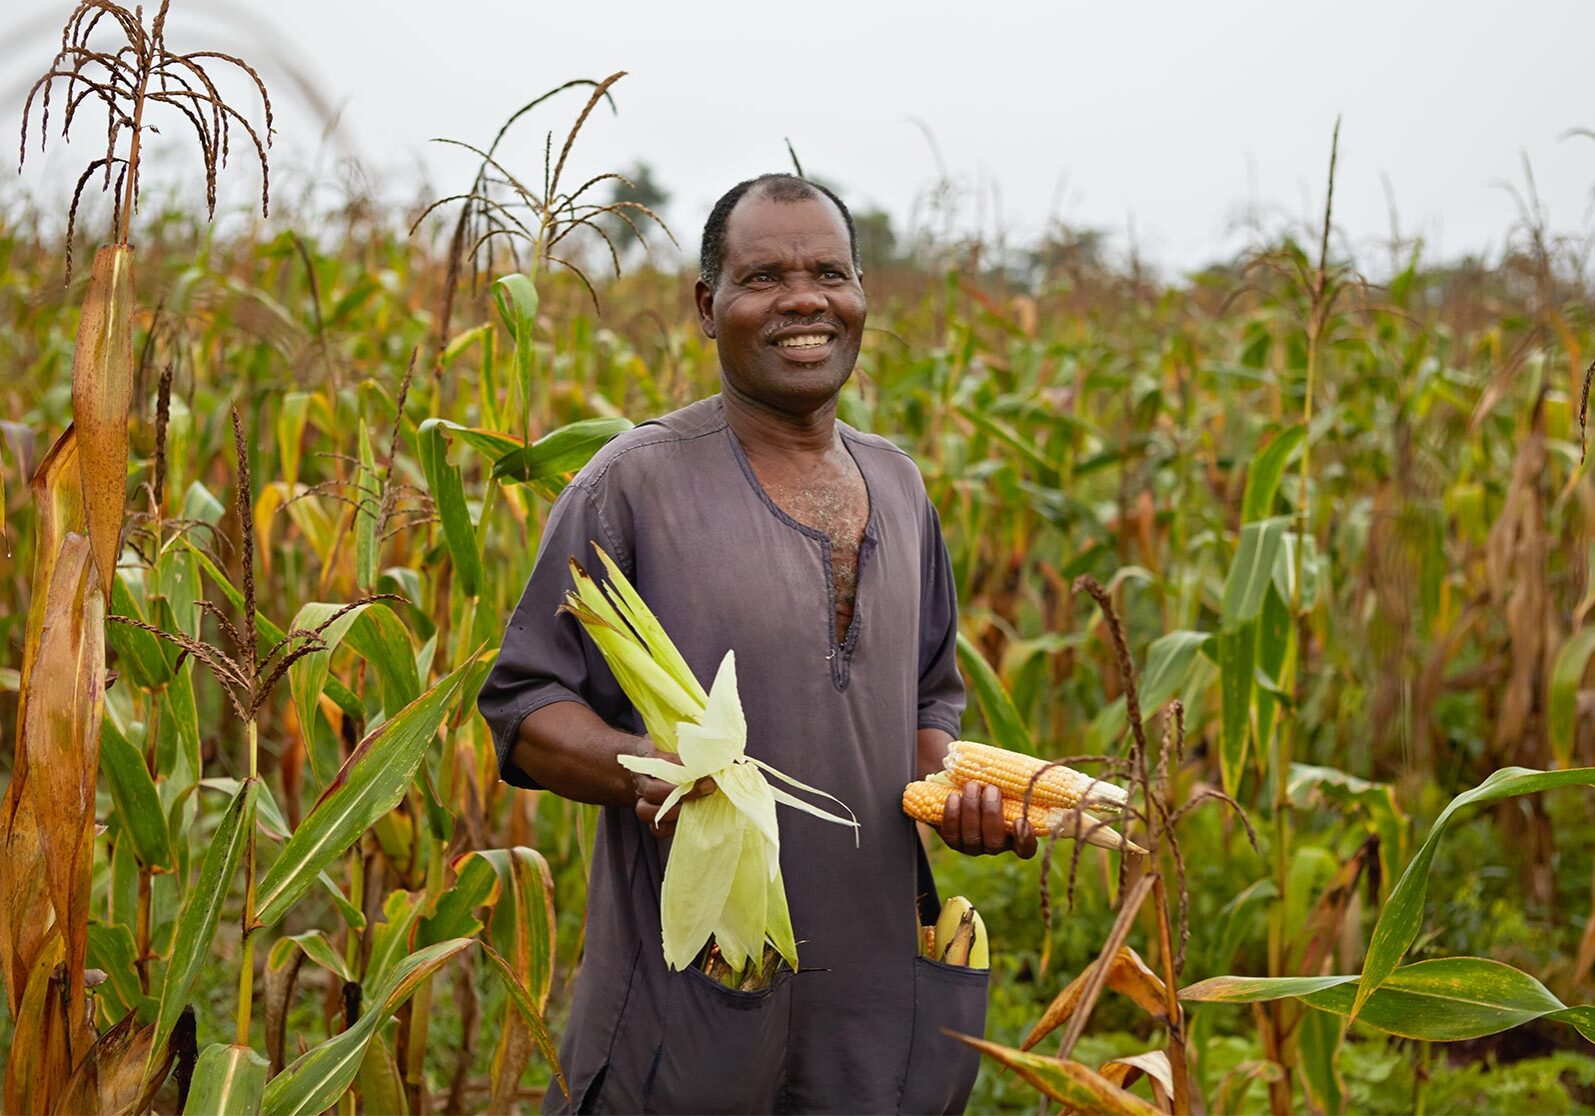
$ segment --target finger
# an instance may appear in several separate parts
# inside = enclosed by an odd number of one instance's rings
[[[961,848],[960,828],[961,803],[962,799],[957,791],[949,791],[945,804],[940,831],[943,841],[951,848],[956,850]]]
[[[979,852],[982,844],[981,794],[982,784],[973,781],[964,785],[961,807],[961,846],[966,852]]]
[[[987,784],[982,790],[983,800],[981,814],[981,827],[982,845],[985,852],[993,854],[1003,851],[1010,846],[1002,812],[1000,791],[996,786]]]
[[[1012,837],[1012,847],[1015,854],[1022,859],[1029,859],[1033,857],[1037,850],[1038,841],[1034,831],[1027,820],[1022,817],[1016,820]]]
[[[706,796],[718,789],[713,777],[707,776],[697,780],[684,797],[688,799],[694,799]]]
[[[656,806],[661,805],[675,788],[671,783],[652,777],[644,777],[643,781],[639,788],[639,797],[645,799]]]

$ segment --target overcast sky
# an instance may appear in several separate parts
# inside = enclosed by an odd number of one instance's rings
[[[1142,255],[1171,271],[1213,260],[1243,244],[1233,222],[1251,200],[1293,218],[1320,209],[1331,127],[1343,115],[1336,223],[1377,262],[1390,227],[1386,179],[1405,234],[1421,233],[1436,256],[1498,251],[1517,211],[1502,182],[1523,186],[1526,154],[1555,230],[1584,231],[1595,174],[1595,140],[1561,137],[1570,128],[1595,126],[1589,47],[1595,40],[1595,2],[1205,0],[1200,3],[873,2],[794,4],[441,0],[282,0],[246,5],[176,0],[167,38],[175,49],[235,49],[257,63],[274,92],[278,113],[274,167],[283,187],[344,151],[358,153],[395,197],[465,184],[470,159],[426,141],[437,135],[485,143],[511,109],[563,80],[629,71],[616,88],[619,116],[599,115],[581,138],[574,169],[588,173],[645,160],[674,197],[669,213],[679,237],[692,248],[711,201],[738,178],[790,166],[782,140],[789,136],[808,171],[840,186],[855,209],[879,204],[904,225],[939,171],[921,121],[962,193],[962,222],[1024,239],[1054,219],[1110,232],[1121,250],[1132,233]],[[22,91],[51,55],[67,0],[6,0],[0,8],[0,122],[17,121]],[[543,130],[567,128],[581,98],[566,94],[509,148],[508,164],[527,177],[540,177]],[[323,125],[289,68],[340,109],[337,139],[315,160]],[[60,154],[26,165],[25,185],[65,171]],[[64,153],[81,166],[91,141]]]

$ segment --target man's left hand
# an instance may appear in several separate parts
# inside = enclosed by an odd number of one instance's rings
[[[1033,857],[1037,848],[1037,839],[1027,821],[1021,817],[1015,823],[1013,833],[1009,835],[1003,816],[1000,793],[997,787],[971,780],[959,791],[949,791],[940,830],[941,836],[949,847],[969,855],[990,855],[1011,851],[1024,860]]]

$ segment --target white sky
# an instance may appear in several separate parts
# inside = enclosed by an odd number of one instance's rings
[[[590,4],[469,0],[281,0],[249,5],[177,0],[168,36],[175,49],[235,49],[257,63],[277,95],[276,167],[281,189],[311,166],[322,127],[285,74],[286,57],[342,108],[339,143],[364,158],[394,197],[416,197],[427,177],[435,189],[463,187],[472,161],[426,140],[439,135],[485,143],[511,109],[564,79],[630,71],[616,88],[620,116],[598,115],[580,142],[574,170],[592,172],[646,160],[675,198],[669,212],[678,236],[691,250],[712,199],[740,177],[789,166],[782,138],[790,136],[807,170],[841,186],[855,210],[881,204],[904,224],[937,170],[916,118],[932,130],[949,173],[964,189],[963,223],[993,231],[998,197],[1004,226],[1021,240],[1054,217],[1111,232],[1122,250],[1131,224],[1143,256],[1170,269],[1200,265],[1242,245],[1231,224],[1250,198],[1295,218],[1320,208],[1331,127],[1344,114],[1336,222],[1377,266],[1390,225],[1383,178],[1388,178],[1405,234],[1423,233],[1434,256],[1498,250],[1517,212],[1501,181],[1521,186],[1526,153],[1555,230],[1583,231],[1595,177],[1595,140],[1558,138],[1569,128],[1595,125],[1588,54],[1595,37],[1595,2],[1408,0],[1011,3],[1007,0],[778,4],[617,0]],[[16,125],[23,89],[49,58],[69,0],[4,0],[0,19],[0,137]],[[509,150],[508,163],[525,176],[540,176],[543,129],[565,130],[581,99],[566,93]],[[26,167],[23,184],[38,184],[91,157],[92,139]]]

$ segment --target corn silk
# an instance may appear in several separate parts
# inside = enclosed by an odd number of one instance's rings
[[[746,753],[747,726],[737,688],[734,651],[728,649],[707,694],[650,609],[608,554],[594,543],[609,579],[601,586],[572,558],[573,585],[564,604],[593,640],[660,751],[674,753],[680,762],[653,756],[621,755],[618,762],[629,770],[675,784],[659,811],[661,816],[679,802],[681,807],[665,870],[660,900],[664,959],[673,970],[689,968],[712,936],[730,968],[738,971],[761,958],[766,942],[796,971],[797,949],[780,868],[777,802],[839,825],[858,827],[850,809],[845,819],[809,803],[769,780],[830,799],[847,810],[834,796],[795,780]],[[684,796],[703,778],[713,779],[715,791],[688,800]]]

